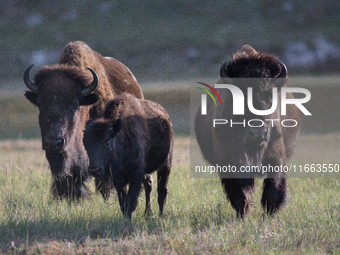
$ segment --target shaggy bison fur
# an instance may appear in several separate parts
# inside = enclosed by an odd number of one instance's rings
[[[195,119],[195,132],[200,149],[205,159],[213,165],[234,166],[238,169],[242,166],[258,166],[263,165],[280,166],[285,165],[287,160],[291,157],[300,129],[300,116],[298,108],[293,104],[287,104],[287,116],[280,116],[280,108],[281,88],[286,87],[287,75],[286,66],[275,56],[255,51],[251,46],[245,45],[235,53],[230,61],[223,64],[220,72],[221,78],[217,83],[222,84],[233,84],[242,90],[243,94],[247,96],[247,87],[253,87],[253,104],[255,109],[262,110],[270,109],[272,102],[272,88],[276,87],[278,91],[278,107],[273,113],[265,116],[255,115],[248,110],[241,116],[233,115],[232,106],[233,100],[231,92],[227,89],[216,89],[223,102],[223,107],[217,107],[208,101],[207,116],[201,115],[201,108],[197,111]],[[239,217],[243,217],[248,213],[251,202],[249,197],[254,189],[254,175],[250,175],[239,178],[230,178],[220,173],[222,185],[230,202]],[[286,175],[278,173],[264,178],[263,192],[261,201],[263,208],[267,214],[271,214],[280,209],[287,199],[288,189]],[[241,122],[244,118],[246,123],[252,119],[256,119],[265,124],[261,127],[256,127],[237,125],[232,127],[225,125],[217,125],[213,127],[212,120],[222,118]],[[285,128],[280,125],[282,119],[296,119],[298,123],[295,127]],[[264,119],[278,119],[273,124]],[[293,98],[292,93],[287,93],[287,98]],[[253,126],[261,126],[252,122]],[[249,78],[262,78],[260,79],[247,79]]]
[[[138,197],[142,183],[144,184],[146,199],[146,212],[152,211],[151,201],[152,183],[152,178],[151,173],[157,170],[158,184],[157,188],[159,209],[160,214],[162,214],[166,200],[168,191],[167,185],[170,172],[171,164],[173,137],[172,125],[169,117],[163,107],[156,103],[146,100],[141,100],[130,94],[124,94],[109,102],[105,110],[103,119],[91,120],[87,122],[84,137],[84,144],[89,156],[90,161],[89,172],[102,182],[102,187],[108,187],[102,191],[105,195],[113,184],[117,191],[120,206],[124,215],[131,219],[137,204]],[[127,192],[127,183],[130,189]]]
[[[83,42],[78,41],[68,44],[62,52],[58,63],[54,65],[41,67],[37,72],[34,78],[34,82],[30,80],[29,73],[33,65],[27,68],[24,74],[24,83],[30,90],[25,93],[26,98],[39,108],[39,122],[42,140],[42,147],[45,152],[53,176],[52,193],[55,198],[77,199],[88,197],[88,190],[85,184],[90,178],[88,171],[89,160],[83,144],[83,132],[86,122],[91,118],[96,118],[100,117],[107,102],[122,92],[128,92],[139,98],[144,98],[141,89],[136,79],[127,67],[115,59],[102,56]]]

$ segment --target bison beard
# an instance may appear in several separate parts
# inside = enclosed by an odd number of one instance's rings
[[[213,119],[230,119],[235,117],[232,113],[232,95],[227,89],[217,89],[223,103],[223,107],[207,106],[207,116],[201,115],[201,108],[197,112],[195,118],[195,133],[201,151],[205,159],[213,165],[234,166],[238,169],[242,166],[258,166],[263,165],[280,166],[286,164],[286,160],[291,157],[300,129],[300,117],[298,108],[294,105],[288,105],[287,110],[287,116],[281,117],[278,109],[273,113],[265,117],[255,115],[247,111],[243,117],[246,121],[253,119],[295,119],[298,123],[297,127],[285,128],[276,123],[270,126],[266,123],[260,128],[243,127],[239,125],[235,127],[226,127],[226,125],[217,125],[213,127]],[[247,44],[235,53],[230,61],[223,64],[220,71],[221,80],[217,82],[221,84],[233,84],[239,87],[245,95],[248,87],[252,87],[254,92],[254,106],[259,110],[268,110],[271,106],[271,100],[268,96],[268,91],[272,91],[272,87],[277,87],[279,96],[281,87],[285,86],[287,70],[284,64],[274,56],[257,52]],[[228,199],[235,210],[238,217],[243,218],[249,211],[251,203],[251,194],[254,190],[254,173],[246,173],[243,178],[227,178],[224,174],[220,173],[221,182]],[[288,187],[285,173],[275,173],[264,180],[261,203],[264,210],[267,214],[272,214],[279,210],[286,202],[288,195]],[[262,79],[242,79],[244,78],[264,78]],[[293,98],[292,94],[287,94],[288,98]],[[231,172],[227,177],[233,177]]]
[[[84,162],[78,162],[78,164],[71,164],[67,157],[66,153],[62,153],[56,154],[46,152],[46,157],[49,163],[51,171],[53,175],[53,183],[51,188],[52,194],[54,199],[63,199],[72,200],[82,198],[87,198],[90,193],[88,188],[84,184],[84,182],[87,182],[91,179],[86,170],[85,172],[81,169],[86,169],[88,160],[84,158]]]

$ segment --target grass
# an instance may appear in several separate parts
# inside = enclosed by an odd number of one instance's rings
[[[21,94],[17,93],[11,93],[5,94],[5,93],[0,96],[1,121],[0,122],[0,139],[17,139],[21,138],[25,139],[33,137],[39,137],[40,133],[38,123],[38,109],[26,100],[22,92]]]
[[[9,139],[29,139],[40,138],[40,131],[38,123],[38,116],[39,112],[37,108],[24,97],[24,93],[25,87],[23,83],[10,81],[11,85],[13,82],[12,90],[8,88],[1,90],[0,88],[0,140]],[[181,135],[188,135],[189,131],[189,95],[188,82],[182,83],[147,84],[141,85],[142,87],[145,98],[160,103],[165,108],[171,117],[175,133]]]
[[[190,178],[189,161],[189,138],[176,136],[175,142],[173,167],[169,183],[169,195],[164,215],[160,218],[157,213],[157,192],[153,193],[154,216],[144,217],[144,195],[142,191],[132,225],[124,220],[119,209],[117,198],[113,195],[109,201],[104,202],[99,194],[93,194],[90,200],[80,203],[75,203],[69,207],[66,202],[55,202],[51,200],[49,191],[51,180],[51,175],[38,140],[25,141],[21,140],[0,142],[0,248],[3,253],[22,254],[193,254],[260,254],[317,253],[340,254],[340,197],[340,179],[289,179],[290,199],[286,207],[272,218],[263,217],[260,206],[261,180],[257,180],[257,192],[253,198],[254,205],[249,216],[243,221],[236,218],[235,213],[226,199],[218,179],[202,179]],[[303,157],[306,146],[311,142],[322,141],[325,135],[307,135],[301,137],[299,146],[300,150],[296,152],[295,158]],[[94,190],[92,182],[89,187]]]
[[[126,222],[121,214],[116,196],[113,196],[105,203],[99,194],[94,193],[88,201],[68,206],[66,202],[54,202],[50,196],[51,174],[41,146],[37,120],[38,110],[25,99],[16,82],[12,81],[0,96],[0,197],[0,253],[23,254],[214,254],[315,254],[340,254],[340,182],[338,178],[289,179],[290,198],[287,206],[272,218],[264,217],[260,206],[261,190],[261,180],[256,180],[257,191],[252,198],[253,204],[250,215],[243,221],[236,218],[236,214],[227,201],[218,178],[190,178],[189,103],[188,82],[173,84],[141,84],[146,98],[160,103],[165,107],[172,119],[175,131],[174,161],[169,182],[169,195],[163,217],[158,217],[157,192],[153,193],[153,202],[154,214],[149,217],[144,217],[144,191],[141,192],[133,223]],[[303,119],[303,128],[293,157],[289,163],[295,164],[312,163],[339,163],[339,146],[338,119],[334,117],[338,106],[336,80],[328,77],[327,79],[291,79],[290,86],[305,87],[311,91],[312,99],[306,106],[312,113],[313,117]],[[94,183],[89,183],[90,189],[94,192]],[[154,175],[155,192],[157,187]]]

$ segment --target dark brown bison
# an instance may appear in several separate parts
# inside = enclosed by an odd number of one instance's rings
[[[138,99],[130,94],[124,94],[109,102],[105,110],[103,119],[91,120],[87,122],[84,137],[84,144],[90,159],[89,173],[100,179],[107,186],[112,185],[116,188],[121,209],[124,215],[131,219],[137,204],[138,197],[142,183],[144,184],[146,199],[146,208],[145,212],[152,211],[151,201],[152,181],[151,173],[157,170],[158,184],[157,188],[159,209],[160,214],[162,214],[166,200],[168,191],[167,185],[170,172],[171,164],[173,137],[172,125],[168,115],[164,109],[158,104],[151,101]],[[129,189],[127,192],[127,184],[129,184]]]
[[[34,82],[30,80],[29,73],[33,65],[27,68],[24,74],[24,83],[30,90],[25,93],[26,98],[39,108],[39,122],[42,140],[42,147],[46,154],[53,176],[52,193],[55,198],[79,199],[88,195],[87,189],[84,183],[89,180],[88,168],[89,160],[82,141],[86,122],[91,118],[96,118],[100,116],[106,103],[122,92],[132,93],[139,98],[144,98],[141,89],[136,79],[127,67],[115,59],[102,56],[83,42],[78,41],[69,43],[61,53],[58,64],[40,68],[34,78]]]
[[[205,159],[213,165],[228,166],[235,166],[238,171],[243,166],[284,166],[292,154],[300,129],[300,117],[298,108],[293,104],[287,105],[287,116],[280,116],[280,108],[281,88],[286,87],[287,75],[287,68],[277,57],[267,54],[257,52],[247,44],[235,53],[230,61],[223,64],[220,72],[221,78],[218,84],[233,84],[242,90],[243,95],[247,95],[247,87],[253,87],[253,107],[258,110],[267,110],[271,108],[273,87],[277,87],[278,101],[278,107],[273,113],[266,115],[255,115],[246,108],[243,115],[233,115],[233,98],[229,89],[216,89],[223,102],[223,106],[217,107],[208,100],[207,115],[201,115],[201,109],[196,113],[195,122],[195,133],[202,153]],[[254,174],[244,175],[238,178],[230,178],[222,173],[220,175],[223,187],[230,201],[238,216],[243,218],[249,211],[250,202],[250,195],[254,189]],[[288,189],[285,173],[275,173],[264,180],[263,192],[261,203],[267,214],[271,214],[280,209],[287,199]],[[232,126],[228,125],[213,125],[213,119],[222,119],[232,119],[236,124]],[[295,119],[298,124],[294,127],[285,128],[281,126],[282,119]],[[287,98],[293,99],[292,93],[287,93]],[[244,125],[239,123],[247,123],[252,120],[250,125]],[[277,121],[265,121],[269,119],[274,119]],[[247,79],[249,78],[262,78],[260,79]]]

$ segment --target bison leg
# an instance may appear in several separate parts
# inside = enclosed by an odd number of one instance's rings
[[[112,188],[112,184],[109,182],[105,182],[101,180],[98,178],[95,179],[95,184],[96,190],[100,192],[101,193],[104,200],[105,201],[109,199],[111,192]]]
[[[171,158],[170,153],[168,157],[165,161],[157,171],[157,179],[158,183],[157,187],[158,197],[159,210],[159,214],[162,215],[166,202],[168,191],[168,186],[167,188],[171,167]]]
[[[126,212],[125,209],[125,200],[127,192],[127,190],[126,183],[121,180],[113,180],[114,185],[116,189],[120,207],[123,214],[124,216]]]
[[[247,179],[228,179],[222,178],[221,181],[222,181],[222,185],[231,204],[234,209],[235,209],[237,216],[243,219],[245,215],[249,212],[250,203],[250,195],[251,193],[254,189],[254,179],[249,178]]]
[[[153,209],[152,211],[151,195],[152,193],[153,179],[151,174],[145,174],[144,176],[143,183],[145,192],[146,200],[146,205],[145,214],[152,213]]]
[[[263,209],[267,212],[266,213],[270,215],[274,213],[280,209],[287,199],[288,191],[287,179],[285,178],[268,178],[264,180],[264,184],[262,197],[261,201]]]
[[[139,193],[140,191],[144,176],[144,170],[140,169],[136,169],[136,174],[129,179],[129,189],[124,202],[124,212],[127,213],[123,215],[126,215],[131,221],[132,217],[132,214],[135,210],[137,205]]]

